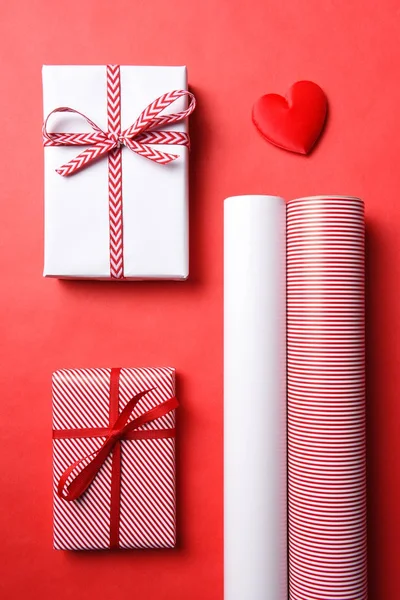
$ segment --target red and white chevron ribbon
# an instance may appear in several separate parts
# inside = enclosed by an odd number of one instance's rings
[[[364,271],[364,210],[362,201],[355,198],[317,197],[289,201],[287,209],[288,384],[289,546],[289,600],[367,600],[366,465],[365,450],[365,400]]]
[[[141,426],[137,429],[144,432],[154,431],[154,439],[130,439],[121,440],[121,483],[119,503],[119,516],[118,547],[123,548],[169,548],[174,546],[176,537],[175,478],[175,437],[159,437],[157,432],[175,428],[175,410]],[[108,456],[90,486],[78,500],[67,502],[59,497],[57,488],[61,477],[68,467],[85,456],[96,453],[105,441],[107,437],[57,437],[53,435],[54,496],[54,548],[59,549],[84,550],[110,548],[111,527],[110,518],[111,512],[113,456]],[[110,415],[110,391],[111,369],[83,369],[59,370],[53,374],[53,431],[58,432],[89,428],[108,428]],[[171,368],[135,368],[120,370],[119,383],[119,414],[133,397],[144,390],[152,389],[139,402],[134,409],[130,422],[174,396],[175,389],[175,370]],[[89,455],[82,468],[91,461]]]
[[[110,273],[112,278],[119,279],[123,277],[123,224],[122,201],[122,153],[119,145],[111,149],[108,156],[108,175],[109,209],[110,251]],[[121,112],[120,89],[120,71],[119,66],[111,65],[107,65],[107,99],[108,131],[109,135],[112,139],[119,140],[121,133]]]
[[[160,127],[173,124],[185,119],[194,111],[196,104],[194,95],[186,90],[175,90],[164,94],[150,103],[130,127],[121,132],[120,65],[107,65],[107,105],[108,129],[106,133],[88,117],[75,109],[67,107],[59,107],[50,112],[44,122],[42,130],[44,146],[62,146],[66,145],[89,146],[74,158],[56,170],[61,176],[70,176],[108,153],[109,183],[110,262],[110,277],[116,279],[123,279],[123,223],[122,200],[122,146],[125,146],[137,154],[159,164],[166,165],[180,157],[179,156],[155,149],[154,145],[184,146],[190,149],[190,140],[187,132],[171,131],[159,131]],[[73,113],[81,116],[93,129],[93,133],[52,133],[47,130],[49,120],[52,115],[65,112]],[[172,114],[159,115],[178,99],[184,97],[189,98],[189,105],[185,110]]]

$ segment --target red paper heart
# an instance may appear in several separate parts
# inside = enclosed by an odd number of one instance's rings
[[[327,111],[327,99],[322,89],[315,83],[308,81],[301,81],[292,85],[287,94],[287,98],[274,94],[268,94],[259,98],[253,107],[252,118],[255,125],[264,138],[271,143],[286,150],[302,154],[309,154],[321,133],[325,122]]]

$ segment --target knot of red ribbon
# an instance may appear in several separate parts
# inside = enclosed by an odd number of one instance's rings
[[[59,107],[50,112],[44,122],[42,130],[44,146],[90,146],[74,158],[56,170],[60,175],[67,176],[75,173],[102,156],[123,145],[127,147],[134,152],[157,163],[166,164],[177,159],[178,155],[157,150],[151,147],[157,145],[178,145],[190,148],[189,135],[185,132],[169,130],[158,130],[161,127],[179,122],[186,118],[194,111],[196,103],[194,95],[186,90],[175,90],[162,95],[147,106],[132,125],[121,132],[118,123],[110,130],[105,132],[87,116],[77,110],[67,107]],[[55,114],[64,112],[73,113],[82,117],[91,127],[94,132],[84,133],[56,133],[48,132],[47,127],[50,117]],[[176,113],[159,116],[162,112],[178,99],[186,96],[190,100],[188,107],[184,110]],[[109,123],[112,117],[109,109]]]

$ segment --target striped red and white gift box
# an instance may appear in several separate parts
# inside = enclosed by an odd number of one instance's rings
[[[121,440],[121,470],[119,548],[167,548],[175,546],[176,538],[175,460],[175,438]],[[101,437],[92,438],[53,439],[54,489],[54,548],[59,549],[83,550],[96,549],[106,549],[110,547],[110,510],[112,459],[109,455],[91,485],[81,497],[69,503],[57,495],[57,486],[62,474],[69,466],[82,457],[98,450],[107,438]],[[105,368],[88,369],[63,369],[53,373],[53,430],[61,430],[109,426],[109,406],[111,369]],[[154,388],[139,400],[131,416],[130,421],[174,396],[175,390],[175,370],[171,368],[129,368],[120,370],[119,385],[119,413],[131,398],[144,390]],[[137,430],[162,429],[173,429],[175,425],[175,410],[149,423],[141,426]]]

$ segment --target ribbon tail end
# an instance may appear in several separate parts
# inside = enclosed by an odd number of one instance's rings
[[[179,155],[165,154],[161,162],[159,163],[166,165],[171,163],[179,158]]]

